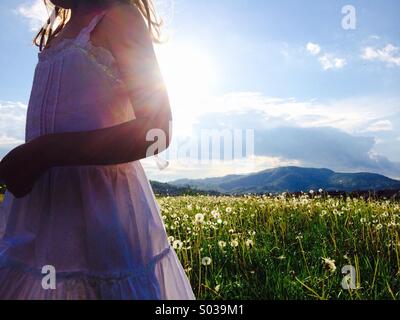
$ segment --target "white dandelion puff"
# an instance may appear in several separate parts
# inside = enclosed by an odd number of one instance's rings
[[[202,260],[202,265],[207,266],[208,266],[212,263],[212,259],[209,257],[203,257]]]

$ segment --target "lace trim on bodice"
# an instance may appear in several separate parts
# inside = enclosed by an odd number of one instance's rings
[[[88,26],[82,29],[78,36],[75,38],[65,38],[55,45],[48,48],[38,53],[38,58],[40,62],[48,61],[49,62],[66,53],[70,50],[76,49],[80,50],[87,55],[90,60],[103,69],[111,78],[117,82],[122,82],[114,55],[107,49],[100,46],[96,46],[91,42],[90,37],[91,33],[99,22],[105,15],[105,10],[103,12],[94,17]]]
[[[93,45],[91,41],[87,42],[85,46],[78,45],[74,39],[65,39],[53,47],[46,49],[38,54],[39,58],[39,61],[50,61],[56,58],[72,49],[76,49],[80,50],[88,56],[88,58],[106,72],[111,78],[117,82],[122,82],[118,67],[117,67],[115,58],[109,50],[103,47]]]

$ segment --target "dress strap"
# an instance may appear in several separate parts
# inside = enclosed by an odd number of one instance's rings
[[[82,29],[76,39],[76,43],[79,45],[83,45],[87,44],[90,40],[90,37],[92,32],[104,16],[106,13],[106,11],[102,11],[102,12],[98,14],[93,18],[89,24],[89,25]]]

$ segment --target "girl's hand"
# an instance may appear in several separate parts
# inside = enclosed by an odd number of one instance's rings
[[[28,194],[32,189],[37,179],[45,172],[46,168],[41,158],[41,151],[36,140],[24,144],[15,148],[4,157],[0,163],[0,180],[6,184],[7,190],[11,192],[16,198],[21,198]]]

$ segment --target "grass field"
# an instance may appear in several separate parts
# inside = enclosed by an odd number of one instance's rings
[[[232,197],[196,196],[158,197],[170,240],[182,262],[190,279],[196,295],[200,299],[400,299],[400,203],[383,200],[373,200],[334,198],[324,195],[306,194],[296,198],[283,195],[278,197],[260,196]],[[352,282],[352,289],[343,289],[342,282],[348,285]],[[341,274],[343,267],[354,272]]]
[[[361,198],[333,198],[327,195],[314,193],[296,197],[286,195],[276,196],[246,196],[240,197],[218,196],[195,196],[157,197],[169,237],[186,271],[198,299],[400,299],[400,202],[384,200],[365,200]],[[342,274],[342,267],[353,266],[353,273],[347,274]],[[352,283],[353,289],[343,289],[342,283]],[[353,274],[353,282],[348,281]]]

